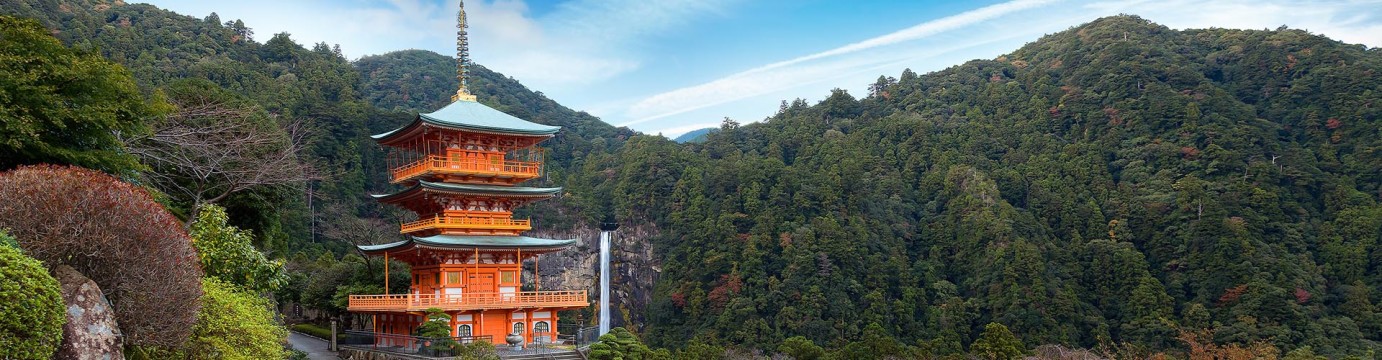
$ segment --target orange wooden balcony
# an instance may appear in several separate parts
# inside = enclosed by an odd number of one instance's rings
[[[405,234],[423,230],[469,230],[482,233],[507,234],[515,234],[532,229],[531,220],[517,220],[509,218],[493,217],[463,217],[438,215],[436,216],[402,224],[400,232]]]
[[[449,158],[445,156],[429,155],[419,160],[396,168],[392,172],[391,183],[399,183],[423,176],[438,175],[453,175],[507,179],[511,184],[534,178],[540,176],[541,162],[503,161],[468,158]]]
[[[366,311],[391,312],[420,312],[432,307],[448,311],[461,311],[495,309],[565,308],[588,307],[587,291],[573,291],[547,291],[500,293],[474,293],[454,295],[414,294],[388,295],[351,295],[348,300],[348,310],[353,312]]]

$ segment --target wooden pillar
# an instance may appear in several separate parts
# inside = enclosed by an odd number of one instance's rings
[[[535,330],[535,325],[536,321],[533,317],[533,313],[532,309],[527,309],[525,313],[525,330],[525,334],[529,343],[533,342],[536,335]]]
[[[460,313],[459,311],[453,313],[449,313],[450,317],[450,332],[453,337],[460,336],[457,332],[457,328],[458,322],[457,318]]]

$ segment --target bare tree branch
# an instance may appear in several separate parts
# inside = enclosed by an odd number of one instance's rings
[[[194,210],[205,204],[218,202],[235,193],[256,187],[293,184],[319,179],[316,169],[298,157],[305,149],[309,132],[301,120],[279,121],[249,104],[223,100],[210,95],[193,93],[171,99],[178,111],[155,123],[151,132],[146,135],[121,137],[128,150],[154,169],[144,176],[158,188],[193,205]]]
[[[400,237],[397,226],[392,226],[377,218],[358,217],[344,204],[337,203],[328,205],[323,209],[324,221],[322,222],[323,230],[322,235],[329,239],[346,242],[351,245],[366,262],[367,267],[373,267],[369,256],[360,251],[358,246],[365,245],[376,245],[396,241]]]

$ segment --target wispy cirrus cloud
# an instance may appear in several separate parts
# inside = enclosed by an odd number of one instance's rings
[[[719,16],[739,0],[573,0],[563,2],[544,14],[533,15],[526,0],[471,0],[464,2],[468,17],[472,55],[479,63],[516,78],[537,89],[567,88],[601,81],[641,68],[643,55],[637,47],[650,39],[681,29],[708,16]],[[258,32],[261,40],[279,32],[290,32],[295,40],[309,45],[318,42],[340,44],[346,55],[352,58],[410,48],[431,50],[446,55],[454,54],[454,37],[458,0],[241,0],[230,6],[220,2],[193,2],[178,0],[143,0],[187,14],[201,17],[216,10],[224,20],[242,18]]]
[[[868,51],[920,39],[984,22],[1013,13],[1054,3],[1059,0],[1018,0],[989,6],[926,22],[891,33],[820,52],[761,66],[698,85],[673,90],[648,97],[630,106],[625,115],[633,119],[620,125],[635,125],[696,110],[812,83],[838,78],[899,60],[897,54],[876,54]],[[901,58],[915,57],[913,53]]]
[[[536,88],[556,88],[595,83],[638,69],[641,65],[641,54],[635,48],[652,38],[686,26],[705,16],[714,16],[737,0],[677,0],[655,1],[633,0],[578,0],[560,4],[555,10],[540,17],[530,17],[521,1],[511,0],[478,5],[472,28],[474,45],[477,61],[513,77],[524,79]]]
[[[909,67],[923,72],[937,70],[963,61],[960,54],[975,54],[975,58],[990,57],[1013,50],[1024,41],[1034,41],[1042,34],[1058,31],[1105,16],[1133,14],[1176,29],[1209,28],[1271,29],[1283,25],[1324,35],[1348,43],[1359,43],[1375,47],[1382,46],[1382,0],[1297,1],[1293,0],[1244,0],[1062,1],[1061,6],[1048,6],[1057,1],[1021,0],[993,5],[922,23],[898,31],[815,53],[760,66],[701,83],[669,90],[633,101],[614,117],[624,120],[620,125],[675,134],[693,128],[686,123],[703,123],[706,118],[718,118],[721,114],[767,114],[774,110],[777,99],[824,96],[830,86],[857,90],[880,74],[894,74]],[[755,111],[743,110],[750,107],[759,109]]]

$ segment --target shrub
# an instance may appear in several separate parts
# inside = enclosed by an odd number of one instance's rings
[[[294,349],[286,349],[285,351],[287,352],[284,358],[286,360],[309,360],[308,354],[302,351]]]
[[[284,284],[287,278],[282,261],[270,260],[252,246],[252,236],[249,232],[230,225],[224,208],[214,205],[207,205],[198,211],[197,220],[190,225],[190,233],[202,267],[208,277],[213,277],[255,293],[272,292]]]
[[[17,250],[19,249],[19,245],[16,239],[9,235],[3,231],[0,231],[0,247],[8,247]]]
[[[23,254],[18,249],[0,245],[0,352],[7,359],[49,359],[62,343],[62,327],[66,320],[64,303],[61,297],[59,283],[44,268],[40,262]],[[4,233],[0,232],[0,240],[10,237]]]
[[[203,279],[203,296],[192,335],[187,345],[188,357],[194,359],[283,359],[286,354],[283,344],[288,334],[286,329],[276,323],[270,302],[266,299],[214,278]]]
[[[325,328],[312,324],[302,323],[304,324],[295,324],[291,326],[291,330],[314,336],[323,339],[331,339],[331,333],[330,329]]]
[[[665,351],[654,351],[644,344],[636,335],[621,327],[611,329],[608,333],[599,337],[599,341],[590,346],[589,358],[593,360],[640,359],[646,360],[653,359],[671,359],[670,354]],[[723,348],[718,353],[723,354]]]
[[[423,349],[424,353],[437,354],[443,351],[449,351],[459,344],[452,339],[449,324],[451,317],[438,308],[427,308],[424,316],[426,320],[420,325],[416,329],[417,336],[431,339],[425,340]]]
[[[51,267],[61,264],[69,265],[95,282],[111,302],[126,345],[176,347],[185,343],[195,321],[201,289],[200,280],[202,274],[189,239],[178,220],[153,200],[147,192],[104,173],[82,168],[43,165],[22,167],[0,174],[0,228],[8,228],[25,252]]]
[[[464,344],[456,345],[455,354],[457,360],[498,360],[502,359],[498,356],[494,345],[486,341],[481,340]]]

